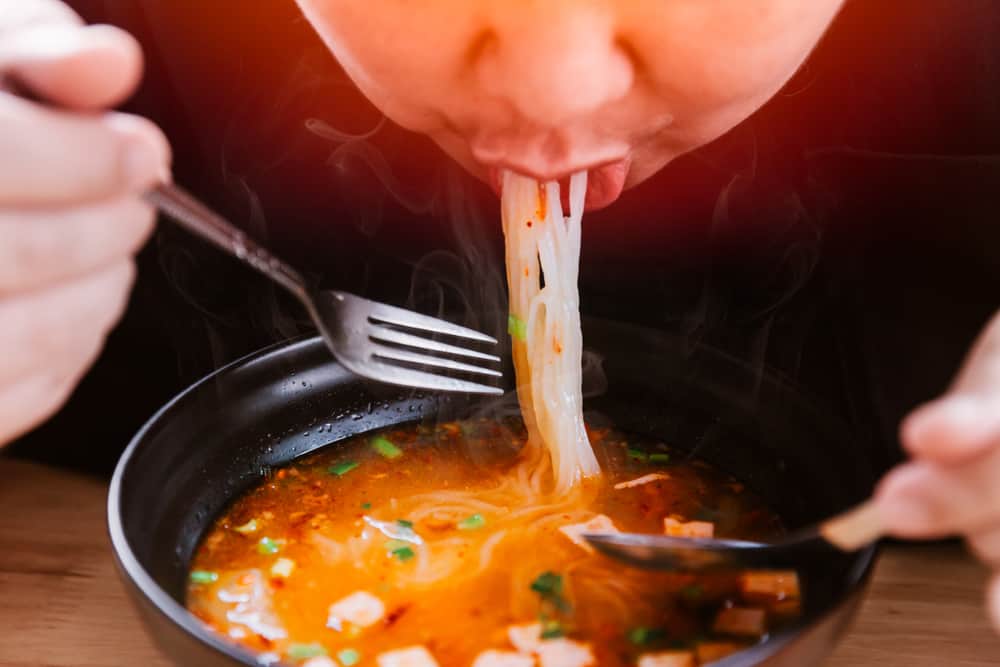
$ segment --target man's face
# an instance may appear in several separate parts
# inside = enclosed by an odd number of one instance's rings
[[[499,169],[506,167],[544,180],[562,178],[578,170],[589,169],[588,208],[598,208],[614,201],[623,189],[643,181],[674,158],[722,135],[758,109],[793,76],[839,10],[842,0],[296,0],[355,83],[391,119],[408,129],[430,135],[446,152],[473,173],[497,188]]]

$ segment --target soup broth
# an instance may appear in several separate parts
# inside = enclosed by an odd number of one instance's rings
[[[407,426],[354,438],[294,462],[236,501],[209,529],[192,560],[187,607],[214,630],[262,654],[261,660],[321,667],[356,664],[389,667],[441,665],[580,667],[584,665],[662,667],[703,664],[756,642],[798,613],[799,595],[795,573],[725,573],[706,575],[649,572],[630,568],[592,552],[578,534],[610,530],[765,539],[782,533],[780,519],[737,481],[698,461],[690,461],[667,445],[604,429],[588,429],[604,474],[558,496],[547,493],[521,425],[486,419],[433,425]]]

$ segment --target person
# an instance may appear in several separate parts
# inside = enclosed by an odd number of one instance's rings
[[[674,160],[738,126],[780,90],[798,70],[842,7],[842,0],[762,0],[756,3],[706,2],[618,3],[608,0],[465,4],[439,0],[422,3],[362,3],[349,0],[299,0],[300,8],[359,89],[396,124],[427,135],[467,170],[496,187],[498,169],[511,168],[544,179],[562,179],[575,170],[589,170],[588,208],[600,209]],[[169,176],[170,150],[161,132],[141,118],[106,111],[129,94],[141,77],[142,61],[139,45],[125,32],[106,26],[88,26],[57,0],[20,0],[6,3],[0,21],[0,170],[0,338],[4,350],[19,350],[0,364],[0,441],[7,443],[55,413],[90,365],[123,308],[133,276],[132,257],[150,233],[152,214],[140,197],[145,189]],[[877,488],[874,502],[889,534],[904,538],[932,538],[959,533],[984,562],[1000,569],[1000,423],[1000,317],[995,317],[982,333],[950,387],[939,398],[912,412],[899,427],[900,440],[912,459],[888,473]],[[989,584],[988,608],[1000,628],[1000,576]]]

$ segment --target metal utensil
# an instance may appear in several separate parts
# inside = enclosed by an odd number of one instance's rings
[[[454,372],[500,377],[502,373],[491,368],[461,362],[441,355],[457,356],[489,362],[500,362],[499,356],[425,338],[405,330],[434,333],[495,345],[497,340],[482,333],[441,320],[338,291],[317,291],[310,289],[300,273],[251,239],[247,235],[178,186],[164,183],[146,193],[145,199],[184,228],[207,240],[283,286],[303,304],[337,360],[356,374],[386,383],[435,390],[502,395],[503,389],[467,380],[418,369],[418,367],[432,367]]]
[[[584,538],[596,549],[603,554],[641,568],[666,570],[699,571],[718,569],[758,569],[793,568],[807,564],[813,559],[840,552],[853,552],[878,539],[884,532],[873,504],[869,501],[822,523],[799,530],[779,540],[769,543],[723,539],[676,537],[628,533],[585,534]]]

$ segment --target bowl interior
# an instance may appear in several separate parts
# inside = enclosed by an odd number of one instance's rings
[[[113,544],[127,577],[153,605],[190,633],[198,633],[197,625],[184,621],[182,609],[188,563],[204,530],[226,505],[276,467],[309,452],[363,432],[405,422],[507,411],[515,404],[512,396],[490,401],[422,393],[360,381],[333,361],[321,341],[315,338],[279,345],[226,367],[185,392],[157,414],[134,439],[116,471],[108,508]],[[824,517],[865,497],[874,481],[869,459],[845,427],[774,376],[752,370],[723,355],[653,331],[602,321],[585,321],[587,417],[591,423],[608,422],[623,430],[658,437],[736,476],[764,498],[793,528]],[[860,585],[870,565],[871,552],[831,558],[819,571],[804,572],[805,608],[799,626],[814,622]],[[783,638],[777,635],[756,650],[762,657],[779,649]],[[237,659],[255,663],[236,652]]]

